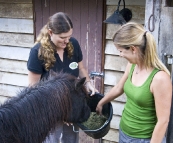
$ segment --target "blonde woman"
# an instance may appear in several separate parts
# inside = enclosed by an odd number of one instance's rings
[[[156,44],[154,39],[150,32],[147,32],[142,25],[135,23],[131,22],[122,26],[115,34],[113,40],[115,46],[120,53],[120,56],[128,60],[129,62],[123,75],[118,84],[113,87],[110,91],[98,104],[96,109],[98,113],[102,113],[102,107],[104,104],[125,93],[127,97],[127,100],[123,111],[122,116],[120,123],[119,138],[119,143],[166,143],[165,137],[165,133],[168,125],[169,120],[171,103],[172,91],[172,86],[170,78],[170,73],[161,61],[159,60],[156,49]]]

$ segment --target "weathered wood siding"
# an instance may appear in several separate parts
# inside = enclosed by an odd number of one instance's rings
[[[158,53],[160,58],[171,72],[172,84],[173,82],[173,66],[168,64],[167,63],[167,56],[164,55],[165,53],[169,55],[173,55],[173,6],[171,5],[166,5],[165,1],[160,2],[160,0],[156,0],[155,5],[154,11],[155,21],[154,19],[155,30],[151,33],[153,34],[155,39],[156,39]],[[168,143],[172,143],[173,141],[172,135],[173,133],[173,127],[172,129],[173,121],[173,106],[172,104],[171,111],[170,122],[168,127],[167,140]],[[149,30],[148,26],[149,20],[151,13],[153,2],[152,0],[146,0],[146,3],[147,5],[145,18],[146,28]],[[173,99],[172,102],[173,104]]]
[[[14,96],[15,96],[18,91],[24,87],[28,85],[27,71],[26,62],[28,58],[30,49],[33,46],[34,42],[34,33],[33,12],[33,7],[32,0],[0,0],[0,103],[4,102],[7,98]]]
[[[117,29],[120,25],[111,24],[107,24],[106,27],[106,36],[105,43],[106,41],[105,50],[105,63],[104,68],[105,72],[104,87],[104,91],[105,95],[114,85],[116,85],[122,76],[127,64],[127,60],[123,58],[119,57],[119,53],[116,49],[112,41],[112,38]],[[119,97],[112,102],[113,108],[113,118],[111,122],[111,128],[108,134],[104,137],[103,138],[103,143],[116,143],[120,140],[118,139],[119,135],[119,124],[122,113],[126,99],[126,97],[123,93],[123,95]],[[126,1],[126,8],[129,8],[132,12],[133,17],[131,21],[134,21],[139,23],[144,24],[145,14],[145,0],[130,0]],[[117,8],[118,0],[107,0],[106,6],[107,10],[106,14],[108,18]],[[123,5],[123,1],[121,1],[121,5]],[[120,6],[120,10],[124,7]]]

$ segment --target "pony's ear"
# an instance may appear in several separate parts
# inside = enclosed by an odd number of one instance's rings
[[[82,78],[76,81],[75,85],[75,89],[78,90],[82,87],[85,82],[86,78],[85,76],[84,78]]]

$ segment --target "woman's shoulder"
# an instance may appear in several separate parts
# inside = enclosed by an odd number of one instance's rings
[[[78,51],[81,51],[81,48],[77,40],[77,38],[76,40],[73,36],[72,38],[71,36],[70,41],[72,44],[74,48],[74,51],[78,53]]]
[[[170,81],[171,80],[169,75],[164,71],[158,71],[155,75],[153,79],[154,82],[159,82]]]
[[[78,42],[76,38],[72,37],[70,37],[70,42]]]
[[[40,49],[41,44],[39,43],[37,43],[31,48],[30,53],[30,57],[34,58],[32,57],[38,57],[39,47]]]
[[[76,46],[76,45],[80,45],[79,44],[76,38],[72,37],[71,36],[70,41],[71,43]]]
[[[38,51],[41,45],[40,43],[35,43],[31,50],[34,50]]]
[[[155,88],[159,89],[157,88],[163,88],[165,86],[170,86],[168,85],[172,86],[171,82],[171,78],[170,75],[169,75],[164,71],[159,71],[154,75],[151,86],[153,89]]]
[[[135,64],[131,64],[133,63],[128,62],[126,68],[126,72],[127,70],[130,74],[130,70],[135,67]]]

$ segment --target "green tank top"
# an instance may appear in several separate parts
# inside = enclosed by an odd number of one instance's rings
[[[122,116],[120,123],[120,127],[121,129],[125,134],[135,138],[151,138],[152,134],[153,131],[157,121],[156,113],[155,108],[154,96],[153,95],[150,91],[150,85],[155,74],[159,71],[158,69],[154,69],[149,76],[145,82],[140,86],[136,86],[132,84],[131,80],[135,65],[132,65],[129,76],[124,85],[124,91],[127,97],[127,100],[123,111]]]

